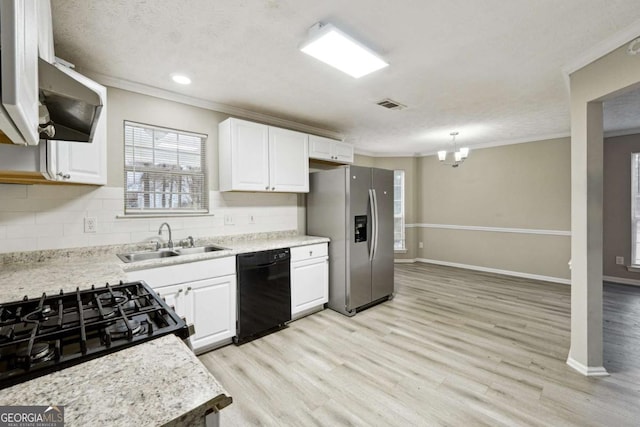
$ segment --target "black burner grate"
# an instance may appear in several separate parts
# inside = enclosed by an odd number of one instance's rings
[[[44,294],[39,298],[23,300],[0,305],[0,389],[156,338],[173,332],[185,340],[189,335],[189,329],[182,319],[142,281],[138,281],[88,289],[48,296]]]

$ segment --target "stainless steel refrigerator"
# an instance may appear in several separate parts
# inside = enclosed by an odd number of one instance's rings
[[[329,308],[352,317],[358,310],[391,298],[394,292],[393,211],[393,171],[375,168],[352,166],[344,166],[339,168],[310,173],[310,191],[307,197],[307,234],[312,235],[329,237]]]

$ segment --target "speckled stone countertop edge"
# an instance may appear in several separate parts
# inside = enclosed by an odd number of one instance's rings
[[[167,335],[77,365],[0,390],[0,405],[47,404],[56,402],[65,406],[65,426],[105,425],[123,427],[133,425],[160,425],[179,426],[204,425],[204,417],[209,413],[218,411],[232,403],[232,397],[180,339],[174,335]]]
[[[152,260],[128,263],[124,263],[120,266],[125,272],[149,269],[164,266],[174,265],[226,257],[246,253],[273,249],[288,248],[323,243],[327,243],[331,240],[325,237],[309,236],[290,236],[292,237],[265,239],[258,239],[232,243],[227,243],[228,249],[199,254],[185,255]],[[216,240],[211,240],[201,243],[205,245],[214,244],[222,247],[226,244]]]
[[[69,258],[88,258],[103,255],[107,256],[119,253],[126,253],[140,251],[149,250],[150,246],[149,242],[134,243],[113,245],[94,246],[59,249],[52,249],[29,251],[0,253],[0,265],[6,264],[27,263],[37,263]],[[195,239],[196,246],[200,246],[210,244],[216,244],[222,246],[227,246],[248,241],[281,239],[298,236],[297,230],[286,230],[288,231],[266,232],[234,235],[216,236],[212,236]]]
[[[184,414],[168,422],[162,424],[162,427],[183,427],[192,426],[195,420],[199,420],[205,418],[210,412],[218,412],[232,404],[233,400],[232,396],[223,395],[219,395],[187,413]]]

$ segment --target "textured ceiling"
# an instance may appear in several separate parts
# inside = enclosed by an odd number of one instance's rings
[[[95,72],[342,133],[359,150],[382,155],[392,153],[431,153],[448,145],[450,131],[459,130],[459,143],[470,146],[549,137],[570,132],[569,97],[561,68],[603,40],[640,19],[640,0],[401,0],[320,0],[138,0],[52,0],[56,55],[73,63],[81,70]],[[356,80],[298,51],[309,27],[318,21],[331,22],[381,54],[391,66]],[[387,97],[409,106],[405,111],[390,111],[374,104]],[[194,84],[180,88],[170,80],[171,72],[188,73]]]

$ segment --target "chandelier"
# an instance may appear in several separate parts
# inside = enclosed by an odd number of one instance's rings
[[[447,150],[442,150],[437,153],[439,161],[443,164],[448,166],[457,167],[464,162],[464,160],[468,157],[469,151],[469,147],[462,147],[458,149],[456,141],[456,137],[458,134],[458,132],[451,132],[453,147],[453,161],[449,162],[446,161],[447,155]]]

